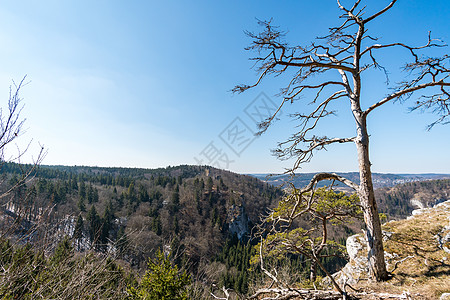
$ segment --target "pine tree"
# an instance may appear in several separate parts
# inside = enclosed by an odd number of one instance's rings
[[[86,207],[85,205],[84,198],[82,198],[80,197],[78,201],[77,205],[80,211],[82,212],[86,211]]]
[[[81,199],[85,199],[86,197],[86,187],[84,181],[80,181],[79,187],[78,191],[79,189],[79,195]]]
[[[173,192],[171,196],[171,203],[170,210],[173,212],[171,213],[178,211],[180,204],[179,186],[177,185]]]
[[[161,235],[162,233],[162,226],[161,221],[159,216],[155,217],[157,218],[153,218],[152,226],[152,230],[158,235]]]
[[[112,211],[112,205],[110,201],[108,201],[104,211],[103,216],[101,220],[102,225],[101,226],[101,233],[99,238],[100,242],[105,246],[107,242],[109,237],[109,231],[111,230],[113,222],[114,217]]]
[[[77,219],[76,223],[72,237],[73,238],[76,240],[78,240],[82,239],[83,233],[83,228],[84,224],[83,223],[83,219],[81,215],[82,214],[80,214]]]
[[[179,224],[177,216],[175,216],[173,220],[172,229],[176,235],[177,234],[179,233]]]
[[[100,218],[96,210],[94,205],[92,205],[89,211],[87,216],[88,224],[88,230],[91,243],[93,243],[97,244],[98,242],[99,236],[101,232],[100,233],[101,222]]]
[[[140,299],[145,300],[151,300],[155,299],[166,300],[188,300],[187,290],[186,288],[191,282],[190,276],[185,272],[180,272],[177,266],[172,264],[168,257],[164,257],[164,254],[158,250],[156,259],[148,261],[148,269],[137,288],[129,288],[130,299],[136,300]]]
[[[211,177],[208,177],[208,179],[206,185],[206,191],[210,193],[212,191],[213,185],[213,181]]]
[[[56,265],[60,263],[70,257],[73,253],[73,247],[68,236],[67,235],[64,239],[59,242],[52,257],[51,258],[51,262]]]

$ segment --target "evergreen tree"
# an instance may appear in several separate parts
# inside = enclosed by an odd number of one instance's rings
[[[170,209],[173,213],[174,212],[178,211],[180,204],[179,186],[177,185],[173,192],[171,196],[171,204]]]
[[[112,205],[110,201],[109,200],[105,208],[102,219],[101,233],[99,238],[101,243],[105,245],[106,245],[107,242],[109,237],[109,232],[111,229],[113,224],[114,216],[112,212]]]
[[[82,199],[85,199],[86,197],[86,187],[84,181],[80,181],[79,186],[79,190],[78,188],[79,193],[79,197]]]
[[[144,186],[141,184],[139,184],[138,191],[138,201],[139,203],[143,202],[147,202],[150,201],[150,198],[148,193]]]
[[[134,182],[131,182],[129,185],[127,192],[127,198],[133,200],[130,202],[133,202],[136,198],[136,194],[135,189]]]
[[[162,226],[161,221],[159,215],[157,217],[153,218],[152,226],[152,230],[158,235],[161,235],[162,233]]]
[[[78,240],[82,239],[83,235],[83,229],[84,225],[83,223],[83,219],[81,215],[82,214],[80,214],[77,219],[73,234],[72,238],[73,238],[78,241]]]
[[[76,178],[77,177],[72,177],[71,182],[70,180],[71,189],[74,190],[78,190],[78,184]]]
[[[77,205],[80,211],[82,212],[86,211],[86,208],[84,198],[79,198],[79,201],[78,199]]]
[[[212,191],[213,185],[213,181],[211,177],[208,177],[206,185],[206,191],[210,193]]]
[[[168,257],[164,257],[164,254],[158,250],[156,259],[148,261],[148,269],[137,288],[132,287],[128,290],[130,294],[130,299],[136,300],[140,299],[145,300],[151,300],[155,299],[164,300],[188,300],[187,290],[186,288],[191,282],[190,276],[185,272],[180,272],[177,266],[172,264]]]
[[[177,234],[178,234],[180,229],[179,226],[179,224],[177,216],[175,216],[173,220],[172,229],[176,235]]]
[[[98,192],[99,191],[95,188],[94,188],[92,184],[90,184],[87,189],[87,196],[88,202],[89,204],[93,203],[98,202],[99,197]]]
[[[65,236],[64,239],[59,242],[52,257],[51,258],[51,262],[56,265],[62,262],[68,258],[72,255],[73,255],[73,247],[68,236]]]
[[[98,241],[100,233],[101,233],[100,229],[101,225],[101,221],[99,216],[96,210],[94,205],[92,205],[89,211],[87,216],[88,226],[88,230],[91,243],[94,243],[98,245]]]

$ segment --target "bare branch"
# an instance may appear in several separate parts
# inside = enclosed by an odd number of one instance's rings
[[[47,152],[46,151],[42,145],[37,157],[34,162],[30,165],[25,165],[21,176],[17,182],[0,195],[0,199],[1,199],[9,195],[15,190],[20,187],[26,185],[26,184],[34,179],[38,166],[39,166],[45,157]]]
[[[311,191],[313,189],[314,185],[321,181],[326,180],[336,180],[341,182],[348,186],[356,191],[359,189],[359,186],[351,181],[345,178],[334,173],[319,173],[314,175],[310,182],[306,187],[302,189],[302,193],[303,192]]]
[[[398,98],[404,95],[406,95],[414,92],[420,90],[430,87],[439,86],[443,87],[446,86],[450,86],[450,83],[443,82],[443,80],[442,80],[438,82],[431,82],[422,84],[408,88],[398,91],[388,96],[376,103],[369,107],[363,114],[367,115],[375,109],[386,103],[390,101]]]
[[[332,144],[341,143],[347,143],[355,141],[355,137],[349,138],[336,138],[318,137],[314,136],[310,139],[303,137],[299,137],[294,135],[290,140],[279,144],[282,145],[288,142],[292,142],[294,144],[283,150],[281,147],[273,151],[280,158],[285,158],[297,157],[296,161],[293,167],[290,171],[294,171],[294,170],[299,168],[301,164],[310,161],[313,156],[314,152],[320,150],[325,149],[325,147]],[[305,150],[296,148],[297,144],[301,142],[305,143],[308,145]]]
[[[223,285],[222,290],[225,296],[225,298],[221,297],[219,297],[215,295],[211,292],[210,293],[211,296],[215,299],[222,300],[226,300],[230,299],[230,295],[228,291],[229,290],[225,288],[225,285],[224,287]]]
[[[10,91],[8,103],[8,111],[5,117],[1,108],[0,111],[0,150],[2,154],[6,145],[7,145],[17,138],[21,133],[23,125],[26,120],[20,120],[20,114],[23,108],[24,107],[20,105],[22,100],[19,94],[20,90],[24,84],[26,77],[25,77],[16,85],[13,81],[14,88],[10,86]]]
[[[322,63],[313,61],[309,62],[301,63],[297,63],[293,62],[294,58],[289,61],[276,61],[276,64],[279,65],[294,67],[302,67],[300,68],[307,67],[317,67],[325,69],[334,69],[344,71],[352,72],[356,71],[353,68],[344,66],[340,64],[326,63]]]
[[[8,154],[9,157],[5,157],[5,152],[10,145],[19,137],[21,136],[25,119],[21,119],[21,114],[23,107],[20,95],[20,90],[25,84],[26,77],[25,75],[17,85],[13,80],[13,84],[10,89],[8,104],[8,109],[6,113],[0,107],[0,170],[7,162],[16,162],[21,166],[22,174],[15,184],[14,184],[6,191],[0,195],[0,199],[8,195],[13,191],[18,188],[25,185],[28,182],[33,179],[37,168],[45,157],[46,151],[42,145],[40,150],[37,156],[31,164],[27,165],[21,164],[21,158],[27,151],[31,143],[28,144],[25,149],[19,149],[16,144],[17,150],[17,154],[14,156]]]
[[[388,10],[394,5],[397,0],[393,0],[390,4],[383,9],[369,17],[363,20],[364,23],[367,23],[376,18],[387,11]]]
[[[418,62],[419,58],[415,51],[416,50],[420,50],[431,47],[444,47],[447,45],[443,44],[439,44],[434,42],[441,42],[440,40],[436,39],[431,39],[430,34],[429,32],[428,40],[427,44],[423,45],[424,46],[412,47],[400,42],[388,44],[375,44],[368,47],[363,51],[361,52],[360,56],[362,57],[369,52],[373,51],[372,50],[389,48],[396,47],[401,47],[409,51],[410,53],[415,59]]]

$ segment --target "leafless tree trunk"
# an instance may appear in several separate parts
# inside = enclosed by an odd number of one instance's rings
[[[371,165],[369,158],[369,137],[366,130],[366,119],[360,120],[364,126],[361,130],[358,130],[358,135],[356,141],[360,174],[360,182],[358,194],[364,215],[364,219],[366,226],[366,233],[368,244],[369,254],[368,252],[370,277],[375,278],[378,280],[383,280],[387,279],[388,275],[384,258],[384,252],[382,238],[381,222],[380,221],[372,182]],[[358,124],[360,122],[356,119]]]
[[[255,50],[259,55],[253,59],[261,75],[255,84],[235,86],[233,92],[241,92],[259,85],[264,78],[270,75],[277,76],[288,74],[287,85],[281,89],[282,100],[279,109],[269,118],[260,124],[261,134],[271,125],[283,105],[301,100],[301,96],[312,94],[310,103],[313,108],[308,112],[301,112],[293,115],[300,122],[299,130],[286,141],[280,143],[274,152],[280,159],[297,157],[291,172],[299,168],[299,165],[310,161],[315,151],[321,150],[332,144],[353,142],[356,146],[360,173],[360,182],[358,186],[347,180],[346,184],[357,190],[363,209],[367,232],[370,278],[377,280],[385,280],[388,274],[385,266],[381,227],[372,181],[367,118],[372,111],[387,103],[406,100],[420,92],[412,109],[429,109],[438,115],[438,119],[428,126],[430,128],[439,123],[444,124],[449,123],[450,111],[449,70],[450,56],[445,54],[440,57],[430,57],[423,55],[420,51],[447,46],[442,41],[434,39],[429,34],[427,43],[421,46],[411,46],[400,42],[385,44],[378,43],[378,39],[367,34],[366,25],[392,8],[398,0],[391,0],[388,5],[370,14],[362,4],[363,0],[356,0],[351,8],[346,7],[336,0],[342,14],[340,18],[344,20],[340,26],[329,29],[329,35],[320,38],[308,45],[290,46],[283,41],[284,33],[271,25],[271,21],[259,21],[265,30],[259,34],[248,33],[254,42],[246,50]],[[368,103],[369,99],[361,99],[361,88],[363,84],[361,74],[370,70],[377,70],[383,72],[388,80],[388,72],[377,60],[380,51],[387,51],[393,48],[403,49],[409,56],[410,60],[406,60],[403,69],[406,73],[403,81],[387,89],[387,96],[372,103]],[[335,114],[329,109],[330,103],[347,100],[356,123],[356,136],[331,138],[326,136],[319,136],[314,133],[321,120]],[[329,79],[336,71],[341,77],[341,81]],[[319,82],[307,83],[313,78],[323,78]],[[333,174],[321,174],[325,177]],[[318,180],[313,178],[312,183]]]

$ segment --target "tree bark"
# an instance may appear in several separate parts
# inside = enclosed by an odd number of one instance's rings
[[[360,175],[360,183],[358,193],[362,207],[366,228],[366,233],[368,252],[369,274],[369,278],[378,281],[386,280],[388,276],[384,256],[384,252],[382,240],[382,235],[381,224],[378,213],[377,204],[375,198],[371,170],[371,163],[369,159],[369,137],[367,130],[366,118],[361,111],[354,111],[354,115],[357,123],[357,138],[355,142],[357,150]]]
[[[314,283],[316,280],[316,275],[317,271],[316,267],[317,265],[315,261],[313,260],[311,260],[310,271],[310,279],[311,283]]]

